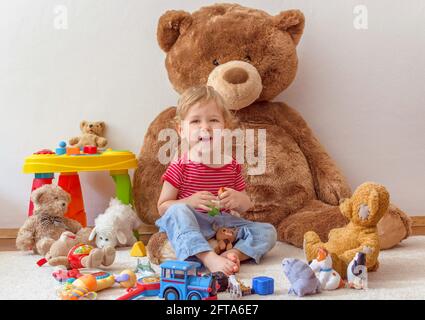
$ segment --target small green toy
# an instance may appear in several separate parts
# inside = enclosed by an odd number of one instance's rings
[[[207,206],[212,209],[209,212],[208,210],[208,215],[212,217],[216,217],[215,216],[220,214],[220,210],[216,207],[212,206]]]

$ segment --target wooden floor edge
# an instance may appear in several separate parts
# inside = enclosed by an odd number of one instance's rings
[[[425,216],[412,216],[412,235],[425,235]],[[0,228],[0,239],[15,239],[19,229],[17,228]],[[153,225],[148,225],[144,224],[138,230],[141,235],[151,235],[155,233],[158,229]]]
[[[17,234],[19,230],[18,228],[0,228],[0,239],[16,239]],[[153,234],[157,232],[158,228],[153,225],[142,225],[138,230],[139,234],[143,236],[143,235],[148,236]]]

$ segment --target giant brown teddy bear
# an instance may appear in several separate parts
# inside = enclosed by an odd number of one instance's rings
[[[233,4],[216,4],[201,9],[191,14],[184,11],[167,11],[159,20],[157,34],[158,43],[166,55],[166,67],[170,80],[176,91],[180,93],[191,86],[208,83],[221,93],[233,110],[242,129],[256,129],[263,128],[267,130],[266,171],[263,175],[247,175],[250,165],[245,164],[244,171],[248,192],[255,206],[242,216],[247,219],[270,222],[277,228],[279,240],[301,247],[304,233],[313,229],[325,242],[331,229],[343,226],[348,222],[338,209],[340,199],[351,197],[351,191],[344,177],[299,113],[282,102],[271,102],[274,98],[288,87],[295,78],[298,63],[296,47],[302,37],[304,26],[304,15],[298,10],[288,10],[272,16],[260,10],[252,9]],[[150,126],[145,136],[134,178],[134,196],[136,209],[144,223],[153,224],[158,217],[157,202],[161,188],[160,178],[167,167],[158,161],[158,151],[165,142],[157,139],[162,128],[175,128],[171,121],[175,115],[175,107],[170,107],[160,113]],[[401,210],[391,205],[387,213],[379,224],[381,248],[391,248],[410,234],[410,220]],[[160,261],[165,247],[169,247],[165,234],[157,233],[151,237],[148,248],[155,261]],[[252,81],[256,77],[261,81]]]

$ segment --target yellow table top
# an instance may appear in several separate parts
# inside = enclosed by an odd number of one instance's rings
[[[104,152],[92,155],[85,154],[75,155],[40,154],[34,154],[25,158],[23,169],[23,173],[53,173],[89,171],[111,171],[132,169],[137,167],[137,161],[135,156],[131,151],[109,150],[104,151]]]

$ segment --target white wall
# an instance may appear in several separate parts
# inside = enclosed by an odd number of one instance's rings
[[[24,157],[36,150],[47,147],[54,148],[59,141],[78,134],[80,120],[104,120],[109,125],[107,136],[112,147],[138,152],[148,125],[161,110],[175,103],[177,97],[168,80],[163,62],[164,56],[156,42],[156,26],[158,18],[166,9],[183,9],[191,11],[212,2],[198,1],[78,0],[15,0],[11,1],[1,0],[0,6],[0,113],[2,117],[0,159],[0,228],[19,227],[25,219],[32,176],[22,174],[21,169]],[[300,8],[305,13],[307,22],[305,34],[299,47],[300,69],[295,83],[278,98],[287,102],[299,110],[346,175],[353,188],[365,180],[373,180],[384,183],[391,192],[393,201],[412,215],[425,214],[425,150],[424,146],[425,126],[425,2],[418,0],[387,0],[337,1],[292,0],[264,1],[238,1],[274,14],[289,8]],[[115,192],[107,172],[81,174],[89,221],[106,207],[108,199]],[[353,6],[365,3],[369,11],[369,30],[356,30],[353,26]],[[58,23],[57,6],[66,7],[68,29],[56,29],[54,22]]]

